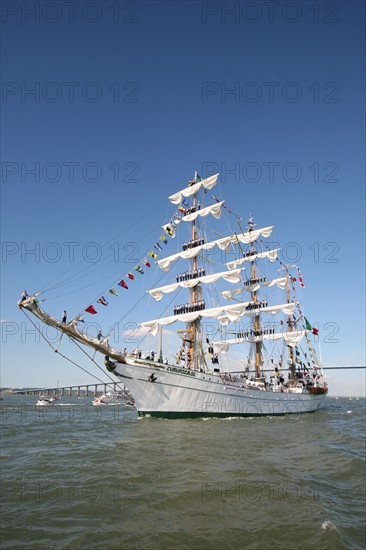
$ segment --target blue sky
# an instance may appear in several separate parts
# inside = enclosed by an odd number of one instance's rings
[[[2,7],[2,248],[1,309],[2,331],[2,385],[31,386],[88,382],[89,378],[54,355],[43,341],[37,342],[30,324],[15,304],[24,288],[31,292],[47,286],[57,276],[87,268],[88,277],[49,293],[44,308],[58,317],[65,307],[71,317],[84,309],[108,284],[131,269],[159,237],[162,225],[175,212],[166,197],[183,187],[196,169],[203,176],[219,170],[221,183],[213,192],[245,219],[252,211],[258,226],[275,225],[274,239],[286,244],[284,260],[295,258],[303,273],[306,285],[301,295],[307,317],[319,324],[324,365],[364,365],[364,187],[364,90],[364,2],[278,2],[271,8],[267,2],[76,2],[73,11],[62,2],[5,2]],[[127,324],[153,317],[161,311],[147,300],[130,315],[129,308],[153,285],[154,266],[109,309],[116,321],[126,316],[119,331],[123,348]],[[364,394],[365,388],[364,371],[328,371],[334,394]],[[104,310],[97,318],[103,329],[112,322]],[[63,350],[76,359],[75,349],[66,342]],[[176,243],[170,240],[166,254],[176,252]],[[93,262],[93,253],[102,255],[98,263]]]

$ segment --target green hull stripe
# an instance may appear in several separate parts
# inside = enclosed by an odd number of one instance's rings
[[[207,417],[212,418],[219,418],[242,417],[258,417],[281,416],[286,416],[289,414],[308,414],[317,411],[303,411],[305,412],[298,411],[283,413],[274,413],[270,414],[256,413],[239,413],[229,412],[225,413],[193,412],[174,412],[154,411],[148,412],[142,411],[138,411],[138,415],[141,417],[151,417],[155,418],[176,419],[191,419]]]

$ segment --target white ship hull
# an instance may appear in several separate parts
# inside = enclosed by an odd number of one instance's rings
[[[140,416],[148,415],[155,417],[176,418],[193,417],[267,416],[313,412],[318,410],[326,395],[313,395],[307,392],[297,393],[290,393],[256,389],[244,387],[243,380],[239,379],[234,382],[226,381],[222,375],[190,370],[175,366],[127,358],[126,364],[118,363],[114,373],[129,389],[133,396]]]

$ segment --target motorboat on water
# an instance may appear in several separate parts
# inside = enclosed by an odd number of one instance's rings
[[[36,402],[36,406],[49,406],[54,405],[54,403],[55,399],[51,397],[52,398],[45,397],[43,397],[37,400],[39,401]]]

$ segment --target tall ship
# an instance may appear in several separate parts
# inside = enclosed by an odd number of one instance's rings
[[[167,284],[152,287],[145,299],[163,303],[170,298],[170,304],[159,317],[140,321],[140,332],[153,336],[156,343],[153,351],[143,350],[143,342],[132,350],[113,348],[108,337],[90,336],[83,328],[82,312],[70,321],[57,319],[43,310],[41,292],[29,296],[25,291],[18,305],[25,312],[29,312],[46,324],[69,336],[79,346],[92,348],[104,357],[104,364],[109,376],[115,377],[125,385],[133,396],[139,416],[172,418],[258,416],[296,414],[316,411],[322,404],[328,390],[321,363],[312,343],[318,331],[306,318],[297,299],[297,289],[304,286],[301,272],[297,266],[284,264],[279,258],[279,250],[268,241],[274,226],[257,227],[251,214],[246,218],[232,211],[225,202],[211,193],[217,183],[219,173],[203,179],[195,173],[194,179],[179,191],[168,197],[175,210],[170,220],[162,225],[163,236],[134,269],[140,274],[155,261],[161,274],[166,274]],[[177,350],[167,355],[164,349],[164,329],[171,325],[177,325]],[[113,285],[127,288],[128,278],[116,282],[84,311],[95,315],[98,304],[106,305],[105,292],[118,295]],[[217,233],[214,228],[224,211],[232,222],[226,234]],[[169,241],[176,245],[174,254],[159,258],[164,246]]]

